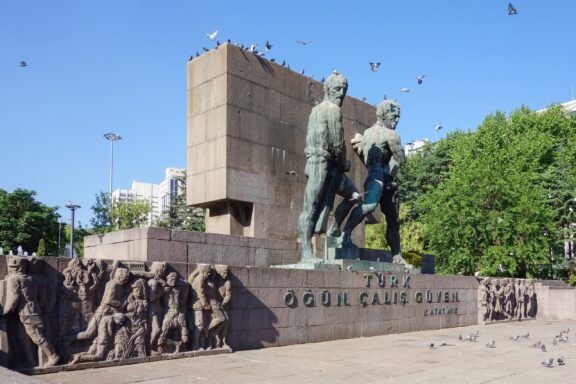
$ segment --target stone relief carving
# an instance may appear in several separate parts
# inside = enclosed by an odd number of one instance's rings
[[[9,256],[8,261],[8,275],[0,284],[0,319],[7,327],[8,343],[1,343],[0,347],[8,359],[2,362],[12,367],[22,368],[41,366],[46,367],[61,363],[71,364],[132,358],[202,349],[229,348],[227,339],[232,295],[229,266],[202,264],[185,280],[163,262],[152,262],[149,271],[116,262],[110,267],[101,261],[72,259],[59,277],[48,276],[45,260],[35,257]]]
[[[480,304],[483,309],[482,315],[484,321],[492,321],[510,319],[516,319],[535,318],[537,311],[537,300],[533,282],[522,279],[516,279],[506,278],[502,279],[494,278],[495,279],[485,278],[480,282],[479,293]]]

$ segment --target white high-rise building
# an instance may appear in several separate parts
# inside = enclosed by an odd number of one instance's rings
[[[429,139],[422,139],[418,140],[415,140],[405,145],[405,153],[406,157],[409,157],[413,155],[421,150],[429,143]]]
[[[172,197],[181,193],[178,187],[177,178],[185,176],[185,169],[181,168],[166,168],[164,180],[157,184],[140,182],[133,179],[131,189],[118,189],[112,192],[112,200],[122,202],[134,200],[140,200],[147,201],[150,205],[150,211],[147,224],[149,226],[153,224],[160,216],[170,208],[170,204]]]

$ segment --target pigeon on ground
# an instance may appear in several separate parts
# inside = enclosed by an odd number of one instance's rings
[[[509,338],[512,340],[517,341],[518,341],[520,337],[521,336],[517,335]]]
[[[521,338],[528,339],[530,335],[531,334],[527,333],[525,334],[520,336]]]
[[[369,63],[372,71],[375,72],[376,72],[381,64],[381,62],[378,62],[376,63],[371,62]]]
[[[254,53],[256,50],[257,44],[252,44],[249,49],[250,52]]]
[[[429,348],[434,348],[434,343],[432,342],[431,341],[428,345]]]
[[[517,9],[511,4],[513,3],[509,3],[507,8],[508,10],[508,15],[517,15]]]
[[[463,340],[463,339],[462,335],[460,334],[458,338],[460,342],[461,341]]]
[[[566,343],[570,340],[568,340],[568,336],[566,335],[567,336],[563,336],[557,339],[559,340],[557,341]]]
[[[273,45],[268,41],[266,41],[265,44],[265,50],[267,51],[271,50]]]
[[[218,30],[213,31],[215,32],[209,33],[205,33],[208,38],[212,41],[215,40],[218,34]]]
[[[554,359],[553,358],[549,358],[548,360],[541,363],[542,365],[543,366],[549,368],[553,366]]]
[[[288,171],[287,170],[286,174],[294,176],[298,176],[297,175],[296,171],[292,170]]]
[[[416,78],[417,82],[419,85],[422,84],[423,80],[425,76],[423,73],[422,75],[418,75]]]
[[[286,65],[286,61],[284,59],[281,64],[283,67]]]
[[[375,272],[375,268],[372,266],[370,266],[369,269],[371,272]]]
[[[555,337],[552,342],[552,343],[555,347],[558,343],[558,341]]]
[[[305,71],[305,69],[302,69],[300,73],[302,75],[304,75]]]
[[[195,54],[196,57],[199,57],[200,55],[198,51],[196,51]]]
[[[486,347],[489,348],[495,348],[495,340],[490,341],[492,342],[486,344]]]
[[[558,365],[560,366],[565,365],[565,361],[563,356],[561,356],[557,358]]]
[[[540,348],[541,346],[541,341],[538,341],[530,346],[533,348]]]
[[[541,347],[540,346],[542,352],[546,352],[547,351],[546,348],[545,344],[542,344]]]
[[[353,267],[352,265],[348,265],[346,268],[348,272],[352,272],[353,271]]]

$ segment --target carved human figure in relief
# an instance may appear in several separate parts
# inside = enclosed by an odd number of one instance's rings
[[[47,303],[49,298],[45,297],[46,291],[42,289],[42,284],[34,277],[29,274],[27,270],[29,261],[23,257],[9,257],[8,264],[9,275],[6,280],[7,288],[7,293],[6,304],[3,309],[0,306],[0,317],[14,313],[18,314],[20,322],[24,328],[18,328],[24,331],[18,337],[23,341],[29,338],[48,358],[44,366],[53,366],[59,362],[61,358],[56,352],[54,345],[50,342],[46,336],[46,328],[44,316],[42,309],[42,302]],[[20,344],[25,348],[29,348],[29,344],[25,342]],[[28,350],[26,354],[30,360],[32,354]],[[32,365],[36,364],[32,361],[28,362]]]
[[[206,264],[198,264],[196,270],[189,275],[188,282],[191,286],[193,295],[192,294],[191,306],[194,316],[194,323],[189,325],[193,329],[192,346],[193,349],[205,349],[208,337],[206,325],[209,321],[211,308],[206,293],[206,288],[208,280],[210,276],[210,265]]]
[[[74,355],[70,364],[74,364],[82,362],[93,362],[108,359],[109,355],[114,356],[114,349],[115,333],[119,327],[123,325],[126,320],[126,316],[121,313],[113,313],[115,314],[102,316],[97,326],[97,335],[87,352],[82,352]]]
[[[130,285],[131,291],[127,299],[126,312],[128,323],[124,325],[125,333],[123,336],[126,342],[115,342],[116,358],[142,357],[146,357],[146,339],[148,332],[148,305],[146,285],[145,281],[141,278],[136,280]]]
[[[158,352],[158,338],[162,330],[162,323],[164,312],[162,305],[162,298],[164,295],[164,289],[166,285],[166,262],[153,262],[150,268],[152,275],[148,281],[148,295],[149,305],[148,320],[151,331],[150,336],[150,350]]]
[[[480,303],[484,310],[483,317],[483,321],[487,321],[491,319],[493,307],[492,303],[491,290],[488,278],[484,278],[481,282],[480,287]]]
[[[394,180],[399,167],[405,160],[405,156],[401,143],[400,137],[395,130],[400,117],[400,105],[394,100],[384,100],[378,105],[376,113],[377,123],[365,130],[363,135],[358,134],[351,141],[354,149],[362,159],[368,170],[368,175],[364,184],[364,198],[362,204],[356,206],[350,214],[344,228],[342,243],[342,247],[355,247],[350,238],[353,229],[375,210],[379,203],[387,224],[386,239],[391,249],[395,262],[405,263],[401,255],[398,212],[397,205],[397,185]]]
[[[305,154],[307,160],[305,168],[305,174],[308,180],[305,188],[302,211],[299,218],[298,231],[301,244],[301,258],[303,262],[316,261],[313,255],[311,239],[314,233],[322,233],[326,232],[325,223],[334,202],[335,195],[340,193],[344,198],[343,202],[336,211],[336,226],[330,230],[333,234],[338,232],[340,224],[344,219],[354,204],[351,198],[353,193],[357,191],[350,180],[344,174],[350,167],[350,162],[346,160],[346,150],[344,139],[341,108],[348,86],[347,80],[342,74],[332,74],[324,83],[324,98],[322,102],[314,107],[311,112],[307,129]]]
[[[524,279],[519,279],[519,281],[516,289],[517,303],[517,314],[516,314],[519,319],[526,318],[527,312],[526,310],[527,306],[527,287]]]
[[[206,296],[210,306],[210,320],[208,327],[209,348],[213,348],[220,347],[221,341],[219,332],[228,320],[226,312],[223,305],[224,303],[224,298],[221,294],[220,286],[226,284],[221,281],[221,275],[217,272],[216,267],[211,267],[209,278],[206,284]],[[222,266],[221,271],[227,278],[228,271],[224,269],[227,266]],[[229,303],[230,298],[229,296],[227,303]],[[224,288],[224,293],[226,293]]]
[[[99,306],[96,310],[89,323],[86,330],[77,334],[73,339],[80,340],[87,340],[93,338],[97,335],[98,325],[103,316],[105,316],[117,313],[124,313],[126,310],[127,299],[129,292],[129,288],[128,283],[130,279],[130,273],[128,269],[124,268],[117,268],[114,273],[112,279],[106,284],[101,302]]]
[[[158,339],[159,353],[164,352],[167,345],[169,343],[174,345],[176,353],[186,350],[186,345],[189,339],[189,333],[186,320],[187,304],[190,286],[186,282],[181,280],[175,272],[170,272],[166,278],[166,285],[164,288],[164,293],[163,300],[165,304],[166,312],[163,320],[161,332]],[[168,340],[168,334],[172,331],[178,334],[178,338]]]
[[[215,265],[215,269],[217,276],[217,282],[220,312],[219,313],[223,317],[221,321],[215,320],[216,316],[213,315],[213,319],[210,324],[217,322],[217,324],[212,327],[212,337],[214,340],[214,346],[218,348],[230,348],[227,341],[227,337],[230,321],[230,309],[232,298],[232,284],[229,278],[230,270],[227,265]]]

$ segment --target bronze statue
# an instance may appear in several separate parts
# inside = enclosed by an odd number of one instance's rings
[[[344,173],[350,169],[350,163],[346,158],[346,149],[344,141],[344,131],[342,120],[341,106],[348,87],[347,79],[342,74],[332,74],[324,83],[324,98],[322,102],[314,107],[311,112],[307,129],[305,154],[307,160],[304,173],[308,179],[305,189],[302,212],[299,218],[299,225],[298,230],[301,243],[301,261],[319,261],[313,256],[311,240],[314,233],[325,233],[328,216],[333,205],[336,193],[345,198],[336,211],[335,224],[331,229],[331,234],[338,234],[340,225],[354,204],[352,197],[353,193],[357,191],[350,180]]]
[[[364,184],[365,195],[362,203],[353,209],[344,227],[342,243],[342,247],[355,247],[350,238],[352,230],[366,217],[374,211],[379,204],[387,223],[386,239],[391,248],[395,262],[407,263],[402,258],[401,253],[397,204],[397,184],[393,181],[399,167],[405,160],[404,152],[400,141],[400,137],[395,130],[400,117],[400,107],[396,101],[390,100],[384,100],[378,107],[376,112],[377,122],[371,127],[365,130],[363,135],[358,134],[351,141],[355,150],[362,159],[368,170],[368,175]]]

